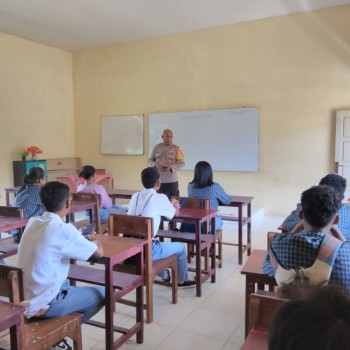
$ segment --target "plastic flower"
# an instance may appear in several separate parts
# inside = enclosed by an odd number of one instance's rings
[[[42,153],[42,151],[39,147],[35,146],[29,146],[31,147],[27,147],[26,151],[29,153],[34,154],[38,154]]]

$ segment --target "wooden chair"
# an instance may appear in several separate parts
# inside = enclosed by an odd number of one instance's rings
[[[23,208],[19,207],[1,206],[0,207],[0,216],[9,217],[17,217],[22,218],[24,217]]]
[[[95,204],[95,214],[96,232],[100,234],[103,234],[108,228],[108,222],[104,223],[101,223],[100,210],[100,195],[91,193],[77,192],[79,193],[71,193],[73,202],[74,201],[79,201],[93,203]]]
[[[131,216],[127,215],[111,214],[109,217],[109,227],[108,231],[109,235],[125,235],[139,238],[146,239],[148,243],[145,247],[145,262],[144,281],[146,288],[146,298],[144,308],[146,311],[146,319],[147,323],[151,323],[153,320],[153,283],[166,285],[172,287],[172,303],[176,304],[178,299],[177,292],[178,275],[177,254],[174,254],[166,258],[154,261],[152,261],[152,245],[153,219],[140,216]],[[164,282],[155,280],[157,273],[167,268],[171,268],[171,283]],[[116,266],[118,271],[130,273],[135,267],[124,264]],[[128,305],[134,305],[135,303],[128,300],[122,299],[118,301]]]
[[[22,350],[39,350],[48,349],[52,346],[66,337],[73,339],[74,350],[82,350],[81,321],[81,313],[74,313],[61,317],[42,320],[29,321],[23,316],[21,329],[22,335]],[[23,289],[23,269],[7,265],[0,265],[0,295],[9,298],[10,302],[17,304],[20,304],[24,300]]]
[[[248,330],[250,331],[253,329],[268,330],[270,324],[274,316],[277,311],[288,299],[279,298],[274,292],[257,291],[257,293],[250,294],[249,299],[249,315]]]
[[[191,255],[193,255],[194,239],[195,239],[193,235],[190,236],[187,232],[183,232],[164,230],[160,230],[157,234],[162,242],[165,238],[169,238],[173,241],[179,241],[184,242],[188,244],[188,262],[191,263]],[[190,197],[182,197],[174,196],[173,198],[180,202],[181,207],[188,208],[200,208],[210,210],[210,199],[205,199],[203,200],[198,198]],[[218,253],[216,257],[217,265],[220,269],[222,267],[223,255],[223,241],[222,230],[215,230],[215,240],[218,245]],[[209,252],[208,249],[205,253],[206,261],[206,267],[208,270],[209,262]],[[209,230],[209,223],[207,223],[204,229],[205,235]]]
[[[5,217],[9,217],[24,218],[24,213],[23,208],[19,207],[1,206],[0,207],[0,216]],[[20,228],[19,231],[20,239],[23,231],[23,228]],[[0,235],[0,241],[4,239],[5,238],[1,238],[1,233]],[[11,239],[13,243],[13,239],[11,237]]]

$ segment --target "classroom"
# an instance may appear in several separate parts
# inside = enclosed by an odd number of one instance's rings
[[[128,115],[161,112],[249,107],[259,106],[260,114],[259,145],[259,171],[249,173],[217,172],[216,179],[231,193],[255,196],[255,206],[264,207],[266,214],[285,215],[292,209],[291,203],[296,203],[302,190],[318,181],[321,175],[334,170],[334,156],[335,110],[349,108],[350,75],[349,70],[349,6],[341,6],[318,11],[260,20],[212,29],[102,48],[73,52],[52,47],[4,33],[0,34],[1,59],[2,63],[0,68],[2,100],[1,107],[1,158],[6,165],[0,175],[0,187],[12,185],[12,161],[19,158],[18,150],[30,144],[38,144],[44,151],[42,157],[50,158],[80,156],[84,163],[107,169],[114,175],[118,188],[138,188],[140,171],[147,163],[148,154],[136,157],[104,156],[100,154],[99,128],[101,115]],[[180,174],[181,193],[186,190],[186,184],[191,180],[192,172],[185,171]],[[308,171],[299,171],[307,164]]]
[[[118,188],[140,189],[140,171],[147,165],[149,144],[148,135],[148,115],[153,113],[226,109],[248,107],[259,107],[259,166],[257,171],[247,172],[215,171],[215,179],[230,194],[254,197],[254,206],[264,210],[265,215],[284,217],[293,210],[303,190],[317,183],[321,177],[334,171],[335,135],[335,111],[350,109],[350,5],[348,0],[347,5],[337,6],[282,16],[249,21],[196,31],[122,43],[118,45],[76,50],[63,49],[0,31],[0,121],[1,157],[3,165],[0,174],[0,185],[2,189],[13,185],[12,161],[20,159],[20,149],[33,144],[44,150],[40,158],[80,157],[83,163],[106,169],[114,178],[114,186]],[[136,156],[105,155],[100,152],[100,124],[102,115],[141,115],[145,115],[145,154]],[[194,171],[179,171],[180,194],[186,194],[188,184],[192,179]],[[5,195],[1,192],[0,204],[5,206]]]

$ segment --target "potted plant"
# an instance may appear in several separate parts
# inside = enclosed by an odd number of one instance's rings
[[[37,160],[37,155],[41,153],[42,153],[42,151],[39,147],[35,146],[29,146],[31,147],[27,147],[26,151],[32,155],[32,159],[33,161]]]
[[[28,156],[29,152],[26,151],[28,150],[23,150],[22,149],[21,154],[22,161],[26,161],[26,157]]]

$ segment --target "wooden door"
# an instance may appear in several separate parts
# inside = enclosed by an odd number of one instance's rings
[[[344,202],[350,198],[350,110],[342,110],[336,112],[336,126],[335,149],[335,173],[340,175],[347,179],[347,188],[345,194]]]

